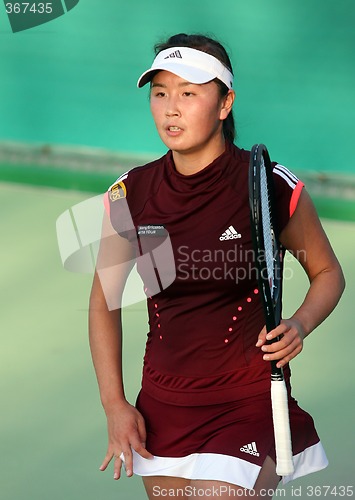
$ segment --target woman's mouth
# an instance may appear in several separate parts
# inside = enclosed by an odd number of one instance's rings
[[[170,136],[175,136],[179,135],[182,131],[182,129],[180,127],[176,126],[168,126],[166,129],[167,134]]]

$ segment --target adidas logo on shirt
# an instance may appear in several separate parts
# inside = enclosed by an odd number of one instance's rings
[[[252,443],[245,445],[244,446],[240,448],[240,451],[250,454],[254,456],[260,456],[259,452],[257,451],[256,444],[257,443],[253,442]]]
[[[235,239],[241,238],[242,235],[236,231],[234,227],[232,225],[220,236],[219,240],[221,241]]]

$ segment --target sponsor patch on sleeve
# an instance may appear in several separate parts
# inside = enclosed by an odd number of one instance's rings
[[[113,202],[126,197],[127,193],[127,190],[125,185],[123,181],[119,181],[110,188],[109,195],[111,201]]]

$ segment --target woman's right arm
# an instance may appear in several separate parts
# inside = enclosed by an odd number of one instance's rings
[[[108,447],[106,455],[100,469],[104,471],[115,456],[114,473],[114,478],[119,479],[121,470],[122,461],[119,457],[123,452],[127,477],[133,474],[132,459],[132,448],[144,458],[153,457],[145,448],[146,431],[144,421],[142,416],[135,407],[129,404],[125,397],[122,375],[122,344],[121,299],[127,278],[134,264],[133,252],[130,243],[116,233],[105,214],[99,253],[90,297],[89,312],[89,338],[92,357],[99,387],[101,401],[107,417],[108,433]]]

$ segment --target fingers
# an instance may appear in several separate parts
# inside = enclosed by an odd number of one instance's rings
[[[280,368],[287,364],[288,362],[301,352],[302,348],[301,342],[296,338],[289,344],[282,348],[283,344],[284,344],[283,339],[278,342],[275,342],[274,344],[262,346],[262,349],[265,353],[263,357],[264,361],[278,361],[276,367]]]
[[[265,325],[259,334],[257,344],[256,342],[256,347],[260,347],[265,344],[266,340],[266,336],[267,332],[266,327]]]
[[[114,462],[114,479],[117,480],[119,479],[121,475],[122,461],[120,457],[116,455],[114,457],[115,461]]]
[[[113,458],[114,460],[114,479],[117,480],[121,477],[121,472],[123,461],[120,453],[113,454],[112,451],[108,451],[101,466],[100,466],[99,470],[104,471],[110,463]],[[123,454],[126,463],[125,467],[127,476],[133,476],[132,470],[133,470],[132,464],[133,460],[131,451],[130,450]]]
[[[280,336],[284,333],[285,329],[286,328],[284,324],[281,324],[271,332],[267,334],[266,326],[264,326],[260,333],[258,337],[258,340],[256,344],[256,347],[260,347],[267,343],[267,341],[269,341]]]
[[[146,446],[146,430],[144,420],[143,418],[139,418],[137,424],[137,428],[139,436],[140,441],[135,442],[137,443],[132,443],[132,446],[134,450],[138,453],[144,458],[149,459],[153,458],[153,455],[147,451]]]
[[[155,458],[154,457],[145,447],[144,443],[137,443],[136,445],[132,444],[132,448],[140,455],[144,458],[149,459]]]
[[[119,456],[115,455],[114,472],[114,479],[119,479],[121,474],[122,464],[124,465],[127,477],[133,476],[133,456],[132,449],[139,454],[144,458],[148,459],[152,459],[153,455],[147,451],[143,444],[138,441],[134,441],[131,445],[126,451],[122,452],[124,459],[123,461]]]
[[[119,454],[115,455],[111,452],[113,451],[108,450],[103,462],[98,470],[105,471],[112,459],[114,458],[114,479],[119,479],[120,477],[121,469],[122,465],[122,461],[118,455]]]
[[[99,469],[99,470],[103,471],[106,470],[107,467],[111,461],[113,457],[113,453],[109,451],[108,451]]]
[[[299,325],[293,321],[285,320],[275,329],[265,335],[265,342],[260,342],[260,334],[257,346],[265,353],[263,357],[264,361],[278,361],[277,367],[281,368],[302,351],[303,347],[303,333],[299,327]],[[267,342],[275,341],[271,343]]]
[[[269,342],[274,341],[279,337],[283,337],[285,333],[289,330],[289,326],[285,323],[280,323],[275,329],[265,334],[266,343],[271,343]]]
[[[124,451],[120,454],[118,453],[114,454],[110,451],[108,451],[99,469],[102,471],[106,470],[107,466],[108,466],[112,459],[114,459],[114,479],[118,480],[121,476],[122,465],[124,465],[126,472],[127,477],[133,476],[133,455],[132,450],[130,446],[128,446],[126,451]],[[148,452],[146,448],[144,443],[140,443],[139,440],[133,441],[131,446],[134,450],[144,458],[149,459],[154,458],[152,454]]]
[[[133,474],[133,456],[131,448],[130,447],[125,451],[123,452],[124,460],[124,464],[126,472],[126,476],[130,478]],[[122,460],[121,463],[120,465],[122,465]]]

